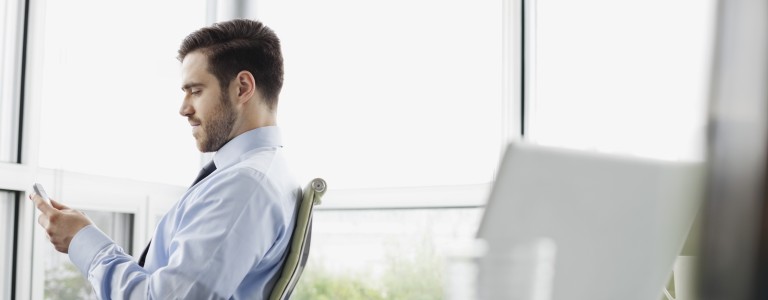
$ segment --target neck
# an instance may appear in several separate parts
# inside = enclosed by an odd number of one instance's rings
[[[233,138],[243,133],[257,128],[276,125],[276,119],[275,114],[271,112],[267,112],[259,111],[259,113],[255,113],[245,116],[236,122],[231,135],[230,138]]]

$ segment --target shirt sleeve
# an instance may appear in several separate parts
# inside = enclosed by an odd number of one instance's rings
[[[151,273],[144,269],[103,233],[93,226],[84,227],[72,240],[69,253],[71,260],[87,277],[100,299],[169,299],[173,298],[188,299],[229,299],[251,269],[267,256],[282,256],[284,251],[272,249],[275,242],[286,230],[286,222],[278,193],[261,182],[263,175],[251,168],[221,175],[197,197],[188,199],[182,207],[183,213],[178,223],[177,230],[170,239],[169,258],[168,264]]]

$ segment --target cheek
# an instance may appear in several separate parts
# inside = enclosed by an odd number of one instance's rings
[[[201,99],[196,109],[196,114],[198,118],[202,121],[206,121],[210,119],[211,117],[211,113],[213,109],[210,104],[210,100],[205,100]]]

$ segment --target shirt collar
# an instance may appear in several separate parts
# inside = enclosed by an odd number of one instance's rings
[[[217,169],[222,169],[234,164],[239,161],[241,155],[257,148],[268,147],[282,147],[282,142],[280,129],[276,126],[261,127],[247,131],[235,137],[220,148],[215,154],[213,159]]]

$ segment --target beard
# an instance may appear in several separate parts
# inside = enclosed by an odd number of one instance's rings
[[[232,104],[230,101],[228,92],[225,88],[221,95],[219,105],[212,112],[207,123],[202,125],[203,135],[197,139],[198,147],[201,152],[212,152],[217,151],[225,144],[229,141],[229,136],[231,133],[237,117]]]

